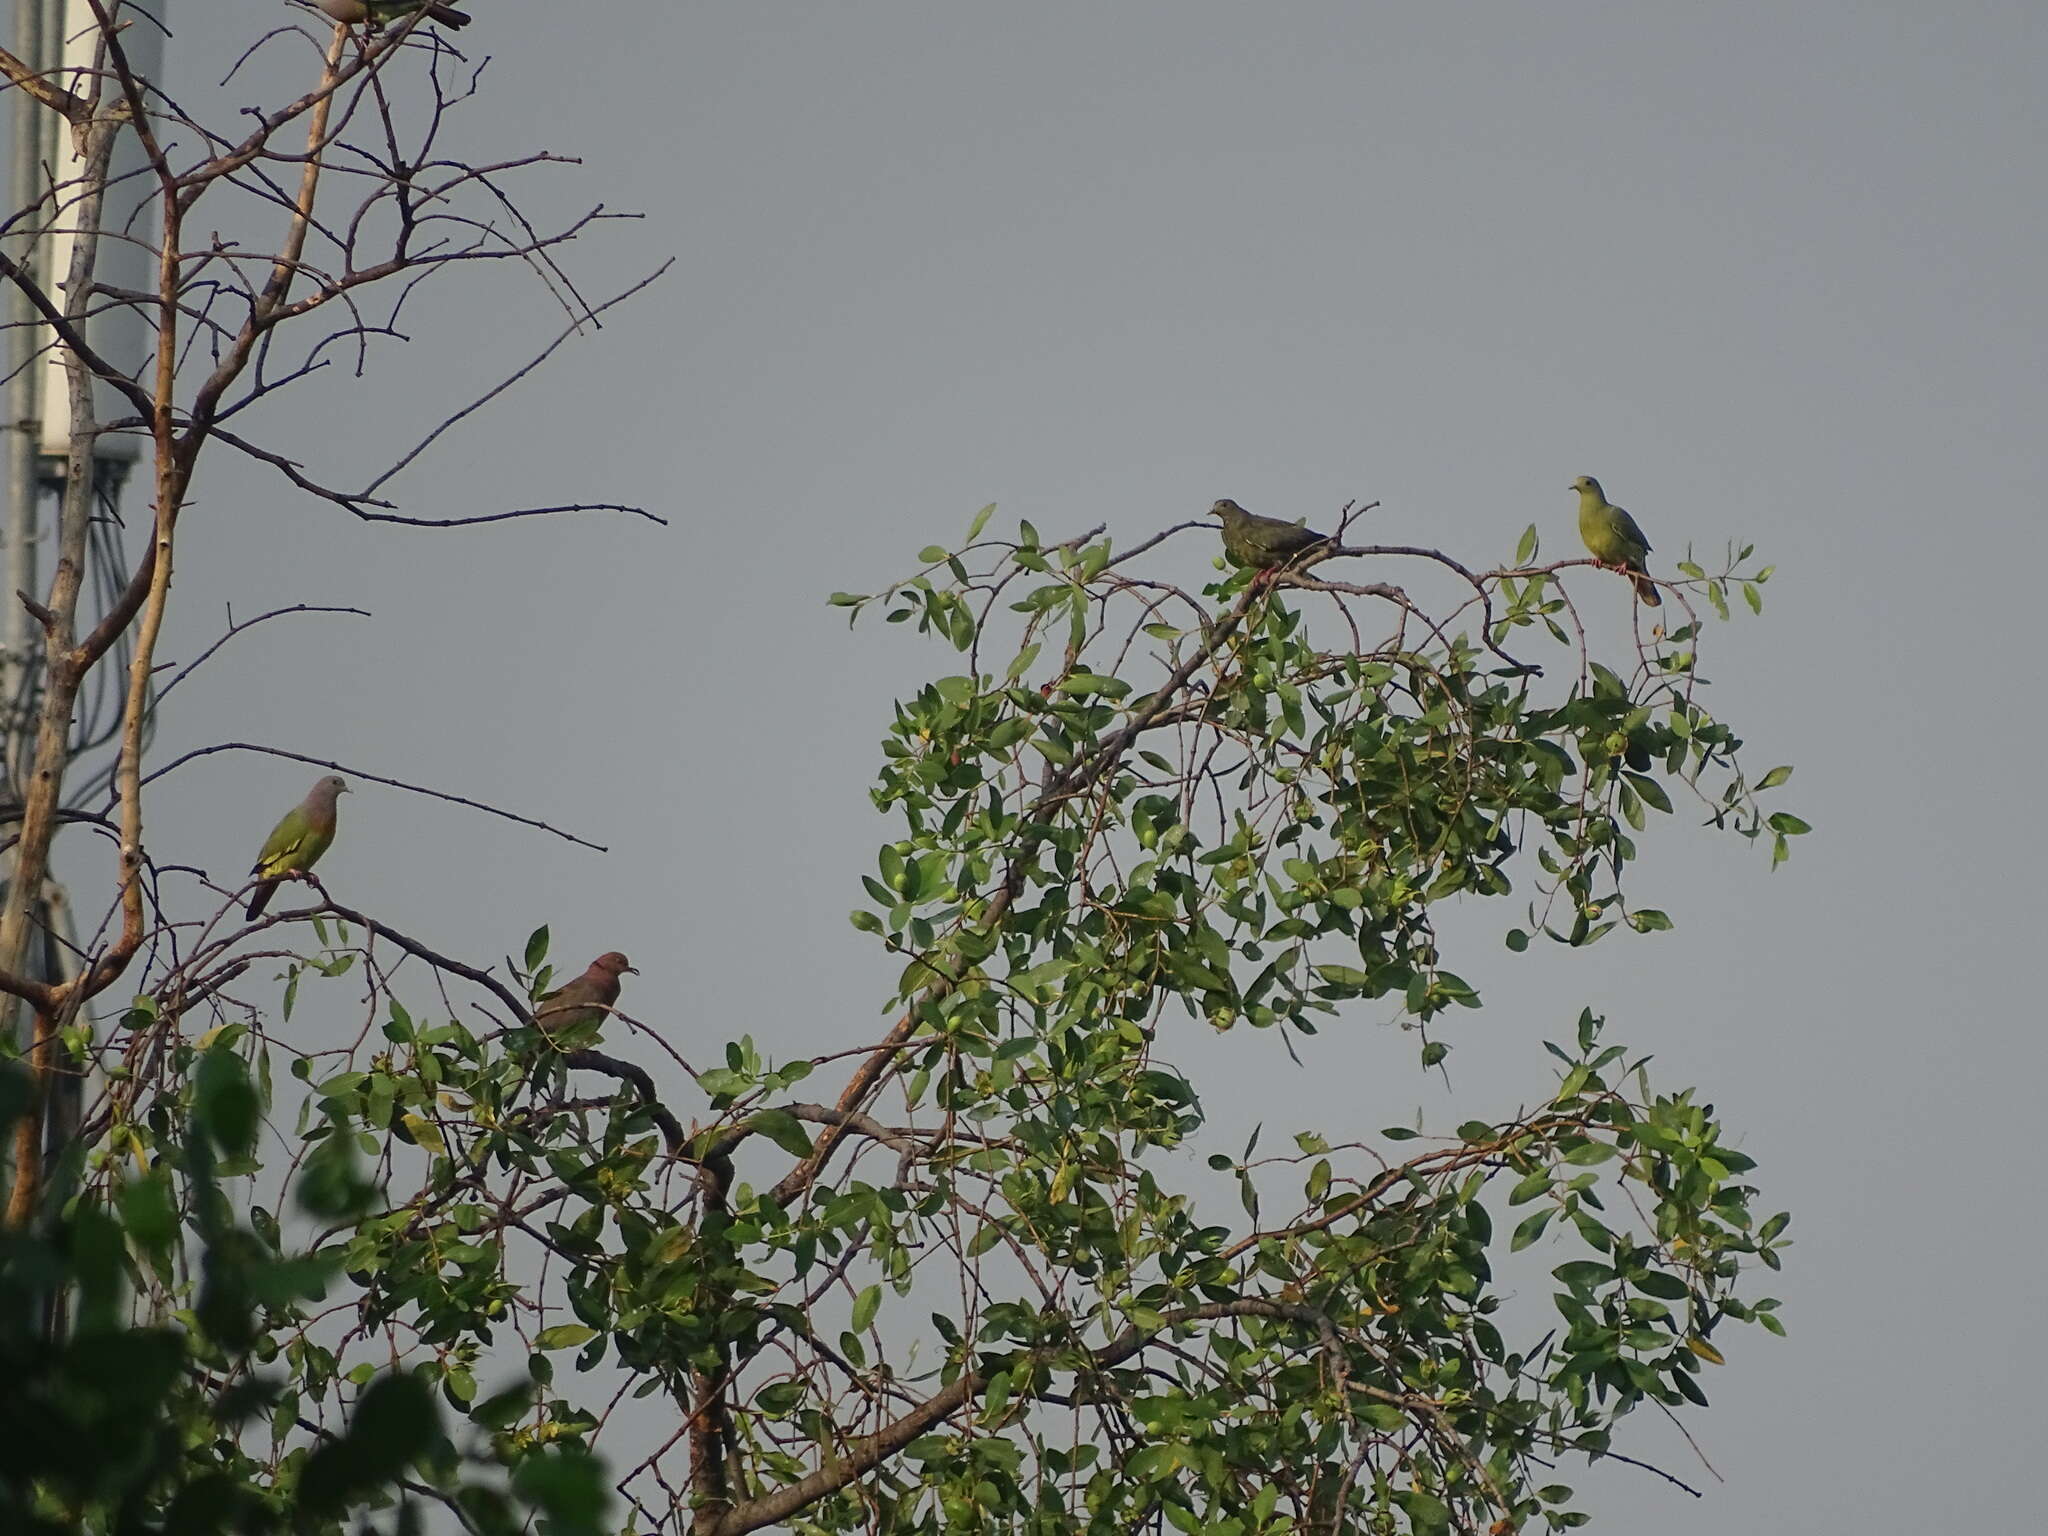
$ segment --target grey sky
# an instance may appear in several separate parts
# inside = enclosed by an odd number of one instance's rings
[[[1691,1427],[1725,1479],[1700,1504],[1624,1466],[1569,1470],[1608,1530],[1853,1532],[2014,1529],[2042,1429],[2038,1162],[2040,829],[2032,791],[2043,747],[2033,586],[2047,554],[2048,11],[2038,5],[570,5],[478,0],[464,49],[495,56],[457,138],[482,156],[544,148],[584,159],[531,182],[542,205],[644,210],[571,254],[590,295],[676,254],[665,281],[398,481],[407,511],[440,516],[575,498],[645,502],[672,528],[601,516],[454,534],[366,528],[225,457],[202,471],[163,655],[186,660],[217,632],[224,604],[358,603],[376,620],[304,619],[238,642],[191,686],[157,753],[224,738],[265,741],[487,798],[612,845],[608,857],[387,790],[354,795],[324,872],[339,895],[482,960],[550,921],[566,964],[618,946],[643,969],[628,1001],[690,1053],[745,1032],[784,1057],[871,1038],[885,970],[844,918],[889,828],[865,798],[889,698],[954,663],[895,627],[848,634],[824,594],[881,584],[987,503],[1064,534],[1104,520],[1127,543],[1230,494],[1257,511],[1324,522],[1350,497],[1381,501],[1374,529],[1489,562],[1534,519],[1558,554],[1572,546],[1572,476],[1597,473],[1669,560],[1749,539],[1778,567],[1764,617],[1710,630],[1711,704],[1747,736],[1752,766],[1798,765],[1783,801],[1818,826],[1774,876],[1759,850],[1676,823],[1659,827],[1637,894],[1677,917],[1678,932],[1513,959],[1489,910],[1455,968],[1486,986],[1489,1008],[1458,1022],[1454,1095],[1415,1070],[1413,1043],[1367,1017],[1308,1046],[1299,1071],[1271,1035],[1195,1041],[1191,1069],[1236,1074],[1219,1126],[1366,1132],[1424,1109],[1433,1126],[1510,1110],[1550,1081],[1541,1048],[1588,1002],[1743,1130],[1771,1206],[1796,1212],[1784,1342],[1741,1333]],[[361,478],[556,328],[531,285],[504,273],[420,309],[368,384],[321,380],[325,424],[279,430],[335,478]],[[154,853],[231,876],[314,770],[230,755],[180,770],[157,798]],[[195,104],[282,5],[175,5],[171,77]],[[1590,609],[1616,635],[1628,616],[1618,581]],[[1691,1479],[1682,1448],[1644,1419],[1643,1441]],[[1186,539],[1167,567],[1194,576],[1209,546]]]

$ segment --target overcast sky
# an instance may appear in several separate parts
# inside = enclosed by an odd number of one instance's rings
[[[534,176],[534,206],[639,211],[568,253],[593,298],[674,256],[661,284],[447,439],[390,493],[423,517],[575,499],[643,502],[671,526],[600,515],[453,534],[368,527],[217,455],[186,518],[166,661],[189,660],[237,613],[293,602],[361,605],[376,619],[303,619],[237,642],[187,688],[156,755],[222,739],[262,741],[491,800],[609,845],[608,856],[390,790],[355,794],[324,872],[338,896],[483,961],[550,922],[565,963],[617,946],[643,969],[626,1002],[699,1055],[744,1032],[783,1057],[869,1039],[890,972],[845,921],[889,826],[866,799],[889,699],[953,665],[952,653],[881,625],[849,636],[825,594],[880,585],[990,502],[1059,534],[1104,521],[1126,543],[1232,495],[1256,511],[1326,521],[1350,497],[1381,501],[1377,531],[1493,562],[1533,519],[1558,555],[1572,548],[1572,476],[1598,474],[1668,560],[1750,539],[1776,567],[1765,615],[1710,630],[1711,706],[1747,737],[1751,766],[1798,765],[1781,801],[1817,825],[1785,869],[1680,817],[1656,828],[1636,896],[1675,915],[1678,931],[1516,959],[1498,945],[1505,905],[1447,963],[1486,987],[1489,1008],[1459,1020],[1452,1092],[1376,1012],[1309,1045],[1298,1069],[1270,1033],[1197,1041],[1185,1058],[1225,1130],[1365,1132],[1422,1111],[1436,1128],[1540,1096],[1551,1077],[1542,1050],[1588,1002],[1739,1128],[1771,1208],[1795,1211],[1783,1340],[1733,1330],[1693,1430],[1722,1484],[1644,1418],[1642,1442],[1710,1492],[1700,1503],[1624,1466],[1570,1473],[1607,1530],[2006,1531],[2031,1507],[2043,1420],[2039,1160],[2042,703],[2035,656],[2048,460],[2048,9],[2036,3],[1617,4],[474,4],[464,51],[492,61],[451,142],[480,159],[545,149],[583,160]],[[321,475],[360,481],[555,332],[560,316],[510,270],[439,290],[365,381],[317,381],[323,420],[270,424]],[[234,754],[179,770],[156,798],[154,855],[232,876],[314,771]],[[188,102],[279,103],[300,80],[281,49],[215,96],[226,67],[286,6],[176,3],[170,77]],[[1594,589],[1590,618],[1619,635],[1628,613],[1620,583]],[[1207,546],[1167,553],[1165,569],[1198,576]]]

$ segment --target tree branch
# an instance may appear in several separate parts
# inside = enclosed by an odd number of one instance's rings
[[[983,1394],[989,1378],[970,1370],[915,1408],[872,1434],[851,1439],[843,1452],[793,1484],[735,1505],[708,1528],[708,1536],[738,1536],[784,1519],[856,1480]],[[1332,1321],[1312,1306],[1259,1297],[1243,1297],[1192,1305],[1163,1313],[1161,1327],[1147,1329],[1130,1326],[1101,1348],[1085,1352],[1089,1358],[1079,1374],[1101,1373],[1128,1361],[1170,1329],[1193,1322],[1248,1316],[1288,1321],[1313,1329],[1324,1346],[1338,1342]],[[1369,1387],[1369,1394],[1410,1411],[1436,1410],[1439,1405],[1433,1400]],[[1025,1357],[1033,1366],[1050,1365],[1067,1351],[1054,1348],[1027,1350]],[[1012,1369],[1013,1382],[1023,1374]]]
[[[228,742],[190,750],[150,773],[141,781],[146,786],[193,760],[225,751],[243,750],[326,768],[334,772],[460,805],[553,835],[598,853],[608,853],[609,848],[542,821],[502,809],[484,802],[354,768],[335,761],[254,743]]]

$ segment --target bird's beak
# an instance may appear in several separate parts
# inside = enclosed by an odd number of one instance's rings
[[[625,973],[637,975],[641,974],[640,970],[636,967],[628,966],[625,969]]]

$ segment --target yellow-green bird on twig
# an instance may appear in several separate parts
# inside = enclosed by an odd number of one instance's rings
[[[1222,537],[1226,556],[1236,565],[1268,571],[1329,540],[1328,536],[1305,527],[1305,520],[1291,523],[1250,513],[1230,498],[1217,500],[1210,512],[1222,521]]]
[[[350,789],[339,775],[329,775],[319,779],[300,804],[285,813],[264,844],[250,873],[261,880],[247,903],[247,916],[253,920],[261,915],[282,880],[295,873],[309,871],[332,843],[336,830],[338,796]]]
[[[1570,488],[1579,493],[1578,526],[1583,542],[1599,564],[1617,567],[1631,573],[1637,595],[1646,606],[1659,607],[1662,600],[1654,583],[1647,576],[1644,560],[1652,548],[1629,512],[1607,501],[1599,481],[1587,475],[1574,480]]]

